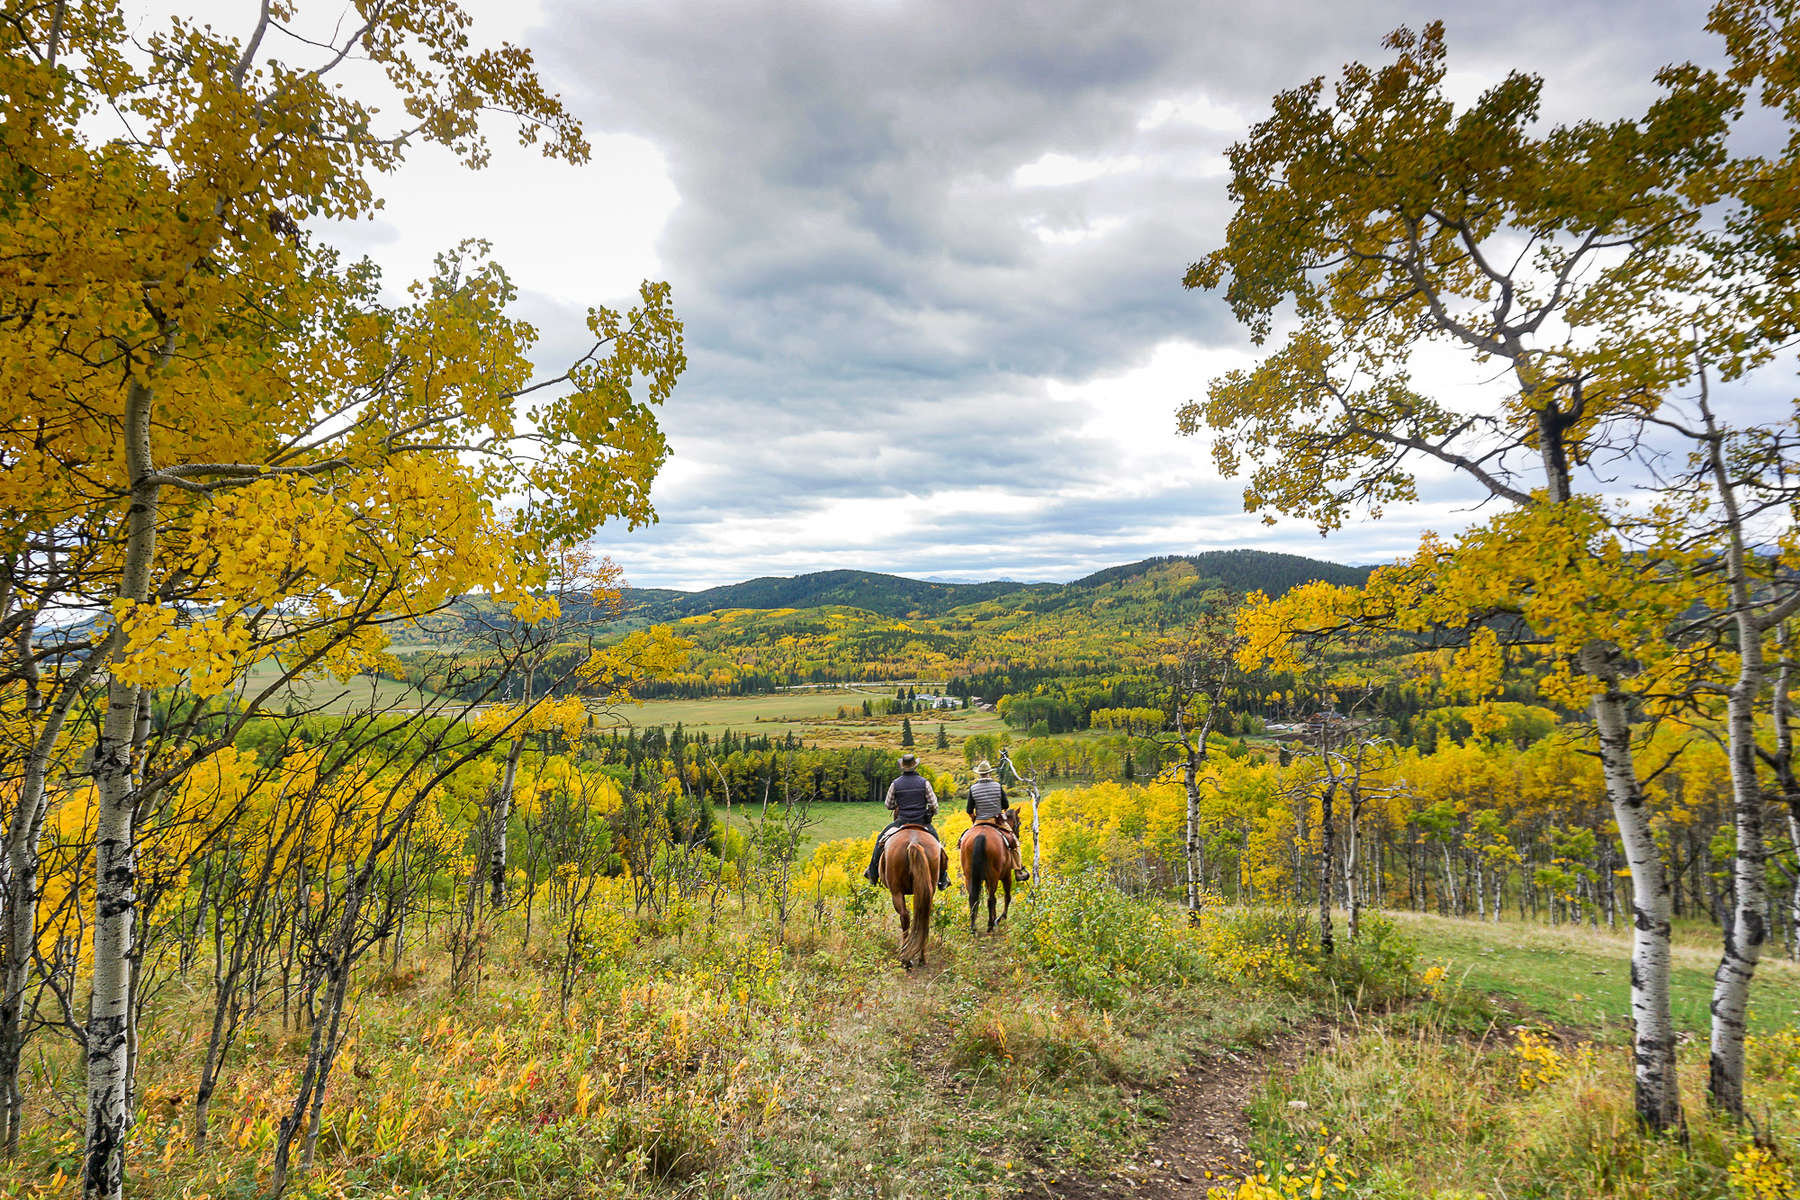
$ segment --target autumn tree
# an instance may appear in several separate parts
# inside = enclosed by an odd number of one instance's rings
[[[36,723],[28,767],[39,775],[53,765],[68,714],[94,684],[104,691],[90,763],[98,797],[84,1188],[90,1196],[119,1196],[129,1097],[128,978],[134,934],[135,815],[144,799],[223,746],[277,686],[239,692],[228,714],[196,721],[194,742],[152,766],[138,736],[150,695],[178,687],[203,700],[232,692],[251,664],[273,657],[288,672],[354,672],[381,661],[385,624],[413,618],[468,590],[493,591],[528,621],[548,611],[530,592],[540,548],[581,538],[607,519],[648,520],[648,485],[666,451],[650,405],[666,397],[685,362],[666,287],[648,284],[633,311],[590,310],[591,349],[561,373],[533,378],[534,329],[509,314],[514,289],[477,243],[450,252],[402,304],[383,303],[373,267],[344,261],[314,230],[317,222],[365,217],[378,202],[375,182],[421,141],[445,145],[471,167],[485,164],[484,114],[499,113],[548,155],[579,163],[589,152],[576,124],[537,80],[527,51],[471,46],[466,13],[450,0],[400,4],[370,0],[324,41],[299,33],[284,5],[248,12],[241,39],[183,20],[131,40],[116,6],[11,3],[0,26],[0,84],[10,113],[0,163],[16,201],[0,213],[8,252],[0,266],[0,382],[19,417],[0,430],[6,514],[0,544],[10,563],[56,543],[58,600],[96,614],[98,637]],[[355,58],[383,81],[367,94],[336,85],[336,72]],[[39,795],[20,806],[8,846],[30,842]]]
[[[1720,1109],[1743,1114],[1745,1040],[1750,985],[1768,935],[1765,794],[1761,768],[1765,759],[1776,767],[1776,783],[1786,792],[1792,780],[1781,777],[1782,757],[1766,755],[1757,737],[1770,673],[1770,651],[1778,630],[1800,610],[1800,582],[1780,566],[1800,548],[1800,488],[1791,483],[1800,464],[1800,425],[1786,429],[1771,424],[1746,430],[1727,427],[1715,409],[1704,371],[1691,421],[1670,412],[1659,423],[1682,434],[1696,448],[1684,491],[1690,502],[1684,524],[1700,527],[1696,542],[1706,550],[1714,587],[1702,595],[1707,614],[1687,636],[1696,677],[1692,686],[1702,718],[1716,717],[1716,694],[1723,690],[1726,753],[1732,792],[1733,850],[1729,909],[1723,918],[1723,953],[1714,977],[1709,1097]],[[1783,739],[1782,682],[1771,708],[1777,747]],[[1729,647],[1723,662],[1715,662],[1714,647]]]
[[[552,547],[544,556],[544,579],[535,594],[556,604],[556,615],[536,622],[518,622],[506,609],[480,614],[468,648],[475,653],[496,653],[519,664],[515,702],[495,716],[517,718],[502,775],[495,787],[485,831],[485,878],[491,904],[497,908],[505,903],[508,866],[508,829],[520,759],[530,733],[581,723],[589,712],[578,697],[565,697],[559,705],[544,706],[541,673],[557,651],[575,651],[583,661],[597,631],[621,612],[620,572],[612,561],[601,558],[585,545]]]
[[[1201,908],[1201,780],[1209,755],[1209,737],[1226,712],[1227,697],[1237,679],[1242,638],[1236,631],[1228,602],[1222,600],[1213,611],[1192,625],[1181,639],[1169,643],[1164,675],[1168,688],[1167,745],[1173,752],[1173,764],[1180,776],[1186,799],[1184,845],[1186,876],[1185,906],[1192,912]],[[1118,720],[1129,723],[1140,710],[1126,709]],[[1166,718],[1161,711],[1154,711],[1159,722]]]
[[[1664,69],[1658,97],[1639,118],[1545,126],[1540,119],[1541,79],[1513,72],[1459,112],[1443,92],[1447,53],[1441,24],[1389,36],[1394,62],[1376,69],[1353,63],[1329,92],[1322,77],[1275,97],[1274,112],[1231,150],[1233,214],[1224,246],[1189,268],[1188,287],[1218,289],[1259,343],[1275,332],[1277,309],[1292,304],[1294,325],[1256,367],[1222,376],[1179,414],[1183,432],[1214,431],[1213,456],[1224,474],[1247,473],[1246,508],[1302,516],[1329,532],[1353,514],[1420,499],[1418,465],[1447,466],[1523,516],[1517,523],[1495,522],[1487,546],[1501,558],[1523,554],[1532,526],[1588,526],[1605,513],[1580,499],[1585,474],[1602,455],[1631,452],[1665,395],[1691,382],[1693,359],[1669,332],[1696,329],[1723,355],[1743,341],[1741,306],[1724,304],[1708,268],[1708,207],[1726,200],[1735,177],[1725,143],[1742,94],[1733,82],[1691,65]],[[1669,897],[1632,752],[1630,671],[1619,646],[1599,632],[1564,659],[1594,717],[1611,798],[1634,881],[1633,1001],[1638,1115],[1652,1129],[1680,1124],[1668,995]],[[1415,348],[1441,341],[1506,372],[1511,392],[1491,407],[1460,406],[1421,391],[1410,373]],[[1562,540],[1573,556],[1558,589],[1625,574],[1604,530]]]

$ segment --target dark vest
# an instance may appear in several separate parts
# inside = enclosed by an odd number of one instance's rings
[[[911,824],[929,825],[931,820],[928,801],[929,787],[926,781],[916,773],[906,772],[895,779],[892,786],[896,804],[894,814],[895,821]]]

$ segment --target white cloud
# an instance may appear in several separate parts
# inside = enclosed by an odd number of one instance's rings
[[[1070,186],[1109,176],[1134,173],[1142,170],[1143,160],[1136,155],[1091,159],[1055,152],[1046,152],[1038,158],[1015,169],[1011,177],[1013,186],[1024,188],[1050,188]]]
[[[1171,125],[1183,125],[1211,131],[1232,134],[1247,131],[1249,124],[1242,113],[1232,106],[1217,101],[1205,94],[1196,92],[1184,96],[1158,99],[1138,120],[1137,127],[1141,132],[1155,130]]]
[[[581,166],[545,161],[533,148],[517,146],[504,131],[496,131],[491,163],[482,171],[469,171],[439,147],[420,147],[383,187],[386,204],[369,221],[339,228],[338,238],[381,262],[391,287],[430,273],[435,255],[467,238],[484,238],[492,244],[494,256],[521,288],[581,307],[634,293],[639,282],[667,274],[655,246],[679,199],[659,150],[644,137],[589,133],[593,159]]]
[[[1123,227],[1127,223],[1124,217],[1104,217],[1075,224],[1051,224],[1041,216],[1027,220],[1026,226],[1040,241],[1052,245],[1071,245],[1103,237]]]

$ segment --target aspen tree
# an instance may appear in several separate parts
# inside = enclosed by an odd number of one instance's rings
[[[1787,802],[1790,839],[1800,855],[1800,801],[1796,801],[1785,706],[1790,677],[1785,653],[1776,675],[1772,713],[1777,752],[1771,757],[1757,748],[1757,711],[1768,673],[1767,644],[1800,605],[1800,587],[1776,566],[1793,557],[1799,496],[1790,486],[1797,430],[1791,413],[1786,430],[1773,423],[1731,432],[1713,413],[1703,376],[1696,427],[1681,430],[1696,444],[1701,476],[1710,476],[1727,591],[1721,606],[1731,624],[1738,669],[1727,692],[1727,744],[1732,778],[1734,835],[1732,911],[1725,922],[1723,955],[1715,975],[1709,1097],[1717,1107],[1742,1117],[1745,1016],[1750,982],[1766,935],[1766,849],[1759,758],[1769,762]],[[1724,346],[1704,346],[1696,330],[1696,358],[1716,364],[1726,380],[1765,359],[1795,328],[1800,261],[1794,238],[1800,219],[1792,199],[1800,182],[1800,7],[1791,0],[1721,0],[1709,13],[1708,28],[1723,38],[1731,63],[1730,78],[1786,126],[1787,140],[1779,152],[1740,163],[1739,207],[1722,242],[1731,287],[1743,295],[1756,324],[1751,335]],[[1787,522],[1780,535],[1757,546],[1757,514],[1782,510]],[[1800,884],[1796,881],[1794,909],[1800,915]]]
[[[533,381],[529,355],[536,331],[508,315],[513,287],[476,244],[447,255],[404,305],[382,304],[372,267],[345,263],[311,231],[312,222],[361,218],[377,204],[375,181],[419,141],[442,143],[472,167],[486,163],[483,114],[504,113],[524,141],[571,162],[588,156],[578,126],[538,82],[525,50],[472,48],[467,14],[451,0],[366,0],[324,45],[295,35],[287,4],[248,9],[241,41],[181,19],[132,43],[116,6],[10,3],[0,29],[0,84],[12,128],[33,133],[0,142],[0,168],[20,200],[0,215],[8,250],[0,267],[0,388],[23,414],[0,431],[4,510],[0,549],[13,550],[79,519],[93,539],[81,585],[102,619],[84,667],[106,693],[90,762],[98,795],[92,993],[85,1029],[88,1072],[86,1194],[120,1196],[130,1093],[129,975],[134,943],[135,801],[228,742],[222,733],[148,771],[136,736],[148,692],[180,686],[203,698],[224,695],[253,663],[278,652],[307,670],[352,674],[381,659],[384,621],[409,618],[477,588],[517,601],[522,621],[547,612],[529,593],[537,547],[584,536],[606,519],[649,520],[648,486],[666,451],[650,406],[666,397],[685,362],[666,287],[647,284],[634,312],[590,311],[591,350],[559,376]],[[363,97],[335,86],[333,72],[352,57],[373,65],[387,94]],[[95,133],[108,110],[125,118],[118,137]],[[270,694],[244,695],[239,719]]]
[[[1273,332],[1276,309],[1291,300],[1299,325],[1257,367],[1223,376],[1178,415],[1184,433],[1214,430],[1214,457],[1224,474],[1247,472],[1246,509],[1303,515],[1328,532],[1357,510],[1372,512],[1420,497],[1414,464],[1428,459],[1452,468],[1519,510],[1554,513],[1577,499],[1578,472],[1605,448],[1633,445],[1645,413],[1691,376],[1685,356],[1670,353],[1665,330],[1688,328],[1708,306],[1702,218],[1729,190],[1725,140],[1742,98],[1735,84],[1692,66],[1661,72],[1661,93],[1640,119],[1539,128],[1540,79],[1514,72],[1459,112],[1442,93],[1446,59],[1442,25],[1390,35],[1395,61],[1378,69],[1352,63],[1329,93],[1322,77],[1275,97],[1273,114],[1231,150],[1233,215],[1224,247],[1189,268],[1187,286],[1218,289],[1259,342]],[[1631,870],[1637,907],[1633,959],[1637,1110],[1645,1125],[1661,1130],[1681,1124],[1668,996],[1669,896],[1632,755],[1627,662],[1603,635],[1575,649]],[[1407,369],[1414,346],[1435,339],[1509,371],[1514,391],[1495,412],[1466,412],[1418,391]]]
[[[1229,601],[1222,598],[1212,613],[1192,626],[1184,639],[1168,647],[1169,658],[1163,672],[1168,688],[1172,746],[1186,797],[1186,816],[1184,832],[1185,906],[1196,913],[1201,907],[1202,871],[1200,778],[1208,760],[1208,740],[1214,727],[1226,713],[1226,697],[1237,677],[1237,657],[1243,641],[1233,628]],[[1128,714],[1144,710],[1120,710]]]

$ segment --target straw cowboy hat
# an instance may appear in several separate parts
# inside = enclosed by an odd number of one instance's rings
[[[983,759],[976,764],[974,768],[977,776],[983,778],[992,777],[994,773],[993,768],[987,760]]]

